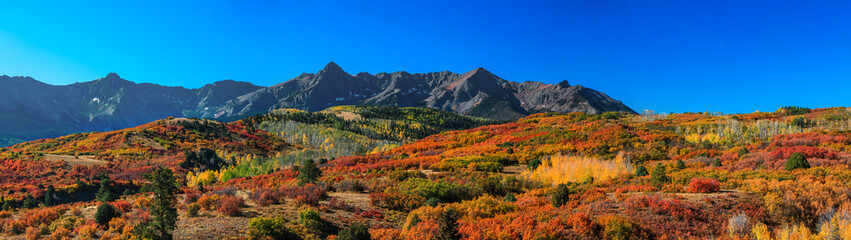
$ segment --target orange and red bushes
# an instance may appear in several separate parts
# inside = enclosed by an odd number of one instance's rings
[[[718,235],[723,234],[723,230],[718,226],[722,226],[726,218],[709,210],[704,210],[705,206],[700,206],[674,199],[664,199],[658,196],[639,195],[631,197],[624,201],[622,214],[623,213],[640,226],[645,226],[648,230],[658,237],[663,238],[667,237],[680,238],[696,238],[701,236]]]
[[[118,200],[118,201],[111,202],[110,204],[122,213],[126,213],[132,210],[132,205],[130,202],[122,200]]]
[[[717,179],[711,178],[694,178],[690,180],[689,187],[689,192],[696,193],[709,193],[718,192],[720,189],[720,183]]]
[[[245,206],[244,200],[242,198],[234,196],[226,196],[220,200],[216,209],[216,210],[225,215],[232,216],[238,216],[242,214],[240,208]]]
[[[797,152],[802,153],[805,157],[810,158],[833,159],[838,159],[839,155],[838,154],[827,149],[818,147],[802,146],[793,146],[789,147],[780,147],[771,152],[776,155],[779,159],[788,159],[793,153]]]
[[[403,237],[402,230],[398,229],[390,228],[374,228],[369,230],[370,236],[371,234],[372,239],[379,240],[400,240],[404,239]]]
[[[253,200],[262,206],[281,203],[284,198],[292,198],[297,205],[302,205],[306,204],[313,205],[317,205],[322,198],[326,196],[326,189],[313,184],[307,184],[304,186],[298,187],[286,186],[282,186],[275,188],[255,188],[251,196]]]
[[[851,140],[847,136],[832,134],[828,134],[816,132],[809,132],[805,133],[797,133],[778,135],[773,138],[770,147],[781,147],[804,146],[808,146],[815,147],[827,144],[839,143],[845,145],[851,144]]]

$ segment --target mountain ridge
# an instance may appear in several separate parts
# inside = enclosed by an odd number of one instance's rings
[[[503,120],[514,120],[540,111],[599,113],[609,111],[621,111],[635,113],[632,109],[600,92],[577,85],[571,86],[564,81],[555,85],[536,82],[514,82],[503,79],[481,67],[462,74],[450,72],[410,73],[403,71],[372,74],[364,72],[351,75],[334,62],[330,62],[321,70],[315,73],[304,73],[294,78],[269,87],[258,86],[250,83],[231,80],[218,81],[193,89],[177,86],[165,86],[149,83],[138,83],[121,78],[117,73],[111,73],[96,80],[65,85],[50,85],[29,77],[0,76],[0,93],[6,96],[0,103],[0,121],[0,144],[5,145],[21,141],[60,136],[80,132],[113,130],[135,126],[170,116],[208,118],[223,120],[236,120],[250,115],[266,113],[275,109],[293,108],[311,111],[319,111],[333,106],[352,105],[415,107],[426,107],[479,117]]]
[[[290,80],[247,94],[227,103],[225,107],[205,114],[220,118],[235,118],[280,108],[294,108],[312,111],[318,111],[328,107],[342,105],[390,105],[404,107],[428,107],[481,117],[508,120],[518,119],[531,113],[548,111],[563,112],[583,112],[595,114],[607,111],[621,111],[635,113],[632,109],[605,94],[580,85],[572,86],[565,81],[555,84],[548,84],[537,82],[514,82],[503,79],[481,67],[462,74],[447,71],[426,73],[410,73],[403,71],[389,73],[385,72],[374,74],[363,72],[351,75],[334,62],[330,63],[316,73],[304,73]]]

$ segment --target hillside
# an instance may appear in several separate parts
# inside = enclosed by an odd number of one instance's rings
[[[340,156],[357,155],[387,150],[432,134],[448,130],[466,129],[498,122],[425,108],[371,107],[341,106],[318,112],[309,112],[298,110],[278,110],[268,114],[258,115],[230,123],[221,123],[210,120],[172,118],[156,121],[136,127],[108,132],[80,133],[57,138],[32,141],[0,149],[1,171],[6,177],[0,181],[0,191],[11,191],[6,197],[20,200],[26,194],[17,190],[25,187],[30,193],[39,191],[38,185],[73,185],[76,179],[92,179],[98,173],[106,173],[120,181],[141,181],[141,174],[154,166],[168,166],[177,169],[179,173],[194,176],[208,175],[214,172],[217,180],[266,174],[292,164],[295,160],[305,158],[319,158],[332,159]],[[215,163],[190,166],[185,164],[189,152],[201,154],[203,149],[209,149],[222,160]],[[206,184],[214,183],[213,179],[203,179]],[[198,181],[197,177],[187,181]]]
[[[844,108],[811,109],[790,107],[771,113],[721,115],[702,113],[636,115],[612,112],[596,115],[581,113],[540,113],[512,122],[481,126],[480,120],[428,109],[343,106],[312,113],[285,109],[226,124],[229,133],[212,133],[215,139],[241,139],[236,142],[252,142],[239,133],[253,131],[260,139],[249,145],[215,142],[187,146],[180,144],[162,151],[177,151],[191,147],[211,147],[209,152],[190,153],[195,161],[173,159],[164,165],[176,170],[181,189],[178,227],[175,233],[178,238],[237,238],[287,235],[294,239],[322,239],[354,229],[353,224],[365,224],[372,239],[427,239],[454,231],[440,226],[455,226],[461,239],[742,239],[810,235],[817,239],[830,239],[848,229],[851,165],[851,110]],[[119,159],[147,159],[82,144],[99,136],[112,140],[120,133],[94,133],[77,140],[47,140],[17,145],[4,151],[55,154],[86,153]],[[0,212],[0,221],[9,236],[16,236],[33,223],[22,221],[54,211],[83,210],[94,203],[73,204]],[[145,192],[133,194],[143,182],[126,182],[127,176],[112,172],[120,189],[134,189],[114,204],[129,204],[119,219],[129,226],[145,222],[141,218],[149,209]],[[378,148],[349,157],[353,148],[336,146],[338,137],[362,148],[370,141],[397,141],[398,147]],[[436,133],[419,140],[391,138],[408,135],[415,125],[427,130],[447,121],[467,130],[433,129]],[[30,193],[37,200],[43,189],[29,186],[26,191],[12,191],[13,207],[23,205]],[[94,236],[128,237],[134,234],[109,224],[109,228],[93,231]],[[140,128],[180,129],[163,120]],[[49,222],[91,218],[83,214],[49,218]],[[98,164],[81,155],[77,170],[92,169],[85,164]],[[50,176],[56,173],[32,168],[33,176]],[[277,143],[275,154],[262,155],[271,143]],[[41,157],[36,154],[5,155],[9,157]],[[91,225],[69,223],[69,230]],[[297,155],[312,148],[316,156]],[[253,129],[249,126],[269,129],[273,133]],[[130,165],[106,164],[117,169]],[[148,150],[155,161],[159,152]],[[315,175],[311,166],[315,162],[319,168]],[[185,209],[200,207],[196,214]],[[388,128],[393,122],[401,127]],[[95,186],[101,177],[91,180]],[[43,178],[58,182],[62,179]]]

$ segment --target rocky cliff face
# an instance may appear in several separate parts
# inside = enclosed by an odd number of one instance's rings
[[[381,73],[374,75],[366,73],[351,75],[347,73],[335,63],[331,62],[325,68],[314,74],[306,73],[283,83],[241,96],[227,103],[224,107],[203,113],[206,116],[211,115],[217,118],[228,118],[232,119],[247,115],[265,112],[279,108],[295,108],[313,111],[321,110],[331,106],[360,104],[369,105],[421,106],[456,112],[474,116],[507,120],[513,120],[536,112],[576,112],[599,113],[607,111],[617,111],[634,112],[630,108],[600,92],[581,86],[571,86],[565,81],[558,84],[547,84],[536,82],[517,83],[505,80],[482,68],[476,69],[463,74],[448,72],[424,73],[413,74],[405,72]]]

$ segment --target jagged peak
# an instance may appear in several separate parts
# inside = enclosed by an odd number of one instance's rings
[[[94,81],[95,83],[106,84],[132,84],[133,82],[123,79],[117,74],[113,72],[108,73],[105,77],[98,79]]]
[[[320,71],[325,72],[345,72],[340,66],[335,63],[336,62],[331,61]]]
[[[571,86],[567,80],[563,80],[557,84],[555,84],[559,87],[563,88],[567,88]]]
[[[494,75],[491,72],[482,67],[479,67],[475,69],[464,74],[465,75],[486,74]]]
[[[104,78],[105,79],[120,79],[120,77],[117,73],[111,72],[107,74]]]

